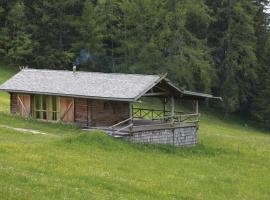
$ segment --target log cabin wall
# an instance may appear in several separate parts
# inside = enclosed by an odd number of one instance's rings
[[[30,95],[26,94],[24,94],[10,93],[10,112],[13,114],[19,114],[24,117],[30,117],[31,115],[31,100]]]
[[[80,98],[75,98],[74,101],[74,113],[75,123],[81,127],[88,127],[90,123],[88,122],[90,122],[89,118],[91,118],[90,114],[88,113],[89,111],[89,100]]]
[[[130,111],[129,104],[128,102],[112,101],[96,100],[92,100],[91,103],[91,107],[92,119],[91,117],[92,122],[92,126],[111,126],[128,118],[129,118]]]
[[[60,97],[60,116],[64,116],[62,121],[68,123],[75,123],[82,127],[108,126],[111,126],[130,117],[130,108],[128,102],[113,101],[95,100],[78,98],[72,98]],[[10,109],[11,113],[16,114],[20,114],[24,117],[26,113],[23,110],[22,106],[20,106],[19,97],[23,102],[25,106],[26,111],[33,114],[34,106],[34,96],[30,95],[11,93],[10,96]],[[73,104],[73,99],[75,100]]]
[[[108,126],[111,126],[115,124],[128,118],[129,118],[129,111],[130,113],[129,103],[125,102],[110,101],[98,100],[75,98],[75,123],[82,127]]]
[[[10,112],[13,114],[17,114],[19,112],[18,103],[18,98],[16,93],[10,93]]]
[[[30,117],[31,115],[31,99],[29,94],[17,94],[18,108],[18,112],[19,112],[21,116],[26,117]]]
[[[74,98],[66,97],[60,97],[60,119],[62,122],[69,123],[74,123]]]

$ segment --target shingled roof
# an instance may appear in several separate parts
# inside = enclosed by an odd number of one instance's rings
[[[76,72],[60,70],[51,70],[29,69],[24,69],[0,86],[0,90],[10,92],[56,95],[63,96],[82,97],[96,99],[102,99],[126,101],[135,101],[160,82],[163,81],[167,81],[164,76],[152,75],[125,74],[109,73],[87,72]],[[168,82],[169,85],[182,95],[185,95],[185,91],[177,88]],[[204,98],[210,98],[214,96],[209,95]]]

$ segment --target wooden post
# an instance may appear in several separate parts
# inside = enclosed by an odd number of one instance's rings
[[[175,108],[175,102],[174,97],[171,97],[171,110],[172,124],[174,122]]]
[[[12,93],[9,93],[10,97],[10,113],[12,113]]]
[[[166,115],[166,98],[164,98],[162,102],[163,104],[163,116],[165,119]]]
[[[196,119],[198,122],[199,118],[199,101],[197,100],[195,101],[196,109],[196,115],[197,113]]]
[[[196,105],[196,114],[200,113],[199,112],[199,101],[197,99],[195,103]]]
[[[130,114],[129,114],[131,119],[131,123],[133,123],[133,104],[131,101],[129,104]]]

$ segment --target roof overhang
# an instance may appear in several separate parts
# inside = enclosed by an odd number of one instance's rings
[[[222,101],[224,100],[220,97],[216,97],[212,95],[203,93],[194,92],[185,90],[184,93],[184,94],[182,98],[184,99],[188,99],[193,100],[191,99],[197,100],[201,100],[210,99]]]
[[[186,90],[184,90],[180,88],[175,85],[168,79],[164,76],[165,77],[161,77],[161,78],[152,88],[163,82],[163,87],[164,85],[167,89],[167,92],[159,92],[149,93],[145,93],[137,99],[138,99],[142,97],[167,97],[172,96],[176,98],[190,100],[198,100],[203,101],[207,99],[210,99],[222,101],[222,98],[220,97],[216,97],[210,94],[194,92]],[[151,88],[147,90],[149,91]]]
[[[40,92],[30,91],[16,90],[12,90],[0,89],[0,91],[11,93],[31,94],[46,95],[54,96],[65,97],[71,97],[87,99],[105,100],[110,101],[121,101],[128,102],[132,102],[136,101],[134,99],[126,98],[117,98],[105,97],[89,96],[85,96],[73,94],[64,94],[58,93]]]
[[[211,99],[222,100],[222,97],[214,97],[213,95],[188,91],[182,89],[173,84],[170,80],[166,78],[167,74],[159,75],[145,75],[123,74],[111,74],[101,73],[83,72],[73,73],[68,71],[54,70],[40,70],[29,69],[23,70],[14,76],[0,87],[0,91],[3,91],[13,93],[38,94],[57,96],[96,99],[114,101],[134,102],[145,96],[160,97],[173,97],[181,99],[194,100],[200,100]],[[55,79],[46,78],[53,75]],[[61,85],[60,89],[54,86]],[[92,92],[96,89],[99,93]],[[85,87],[76,87],[80,85]],[[64,79],[63,76],[67,76]],[[101,83],[101,87],[99,87]]]

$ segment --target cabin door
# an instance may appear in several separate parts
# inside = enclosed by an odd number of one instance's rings
[[[23,94],[19,94],[18,96],[19,112],[21,116],[25,117],[29,117],[31,112],[30,97],[30,95]]]
[[[74,121],[74,100],[73,98],[61,97],[60,98],[60,120],[67,123],[73,123]]]

